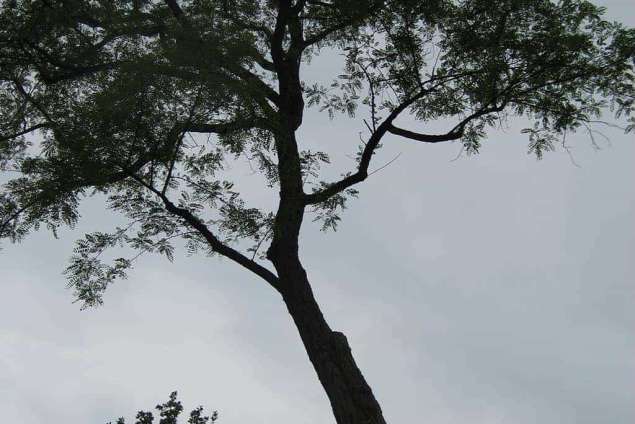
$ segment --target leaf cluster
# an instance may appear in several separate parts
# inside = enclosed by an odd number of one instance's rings
[[[168,401],[155,407],[158,412],[159,424],[177,424],[179,417],[183,411],[183,407],[180,401],[177,400],[177,392],[172,392],[169,397]],[[190,412],[187,422],[189,424],[214,424],[218,419],[218,412],[214,411],[209,415],[204,415],[203,407],[199,406]],[[140,411],[136,415],[136,419],[134,424],[152,424],[155,417],[152,412]],[[114,424],[125,424],[124,418],[119,418]]]
[[[105,287],[124,275],[139,256],[150,251],[174,258],[179,239],[188,253],[220,254],[273,281],[272,273],[258,263],[267,244],[288,234],[285,219],[311,211],[323,230],[336,228],[349,199],[359,194],[355,186],[372,174],[370,163],[382,145],[399,137],[425,143],[458,142],[468,154],[480,152],[489,130],[516,116],[530,119],[528,151],[538,157],[563,146],[565,134],[584,128],[593,137],[593,126],[607,110],[633,130],[635,30],[603,19],[603,9],[583,0],[445,0],[299,1],[227,0],[137,1],[120,0],[20,0],[0,2],[0,171],[6,176],[0,194],[0,238],[15,241],[44,226],[55,233],[60,226],[73,226],[79,219],[78,207],[83,199],[97,195],[106,199],[108,209],[124,216],[130,224],[113,232],[94,232],[79,241],[66,273],[77,298],[86,306],[100,304]],[[317,108],[331,117],[341,114],[357,121],[364,132],[353,169],[342,172],[340,181],[324,182],[323,168],[331,163],[327,152],[306,150],[295,130],[301,125],[305,106]],[[228,163],[244,160],[265,187],[280,191],[280,209],[275,212],[256,207],[239,193]],[[321,53],[341,53],[345,64],[328,83],[303,78],[304,65]],[[109,249],[126,249],[134,253],[123,258],[101,253]],[[402,128],[403,117],[415,118],[414,128]],[[440,134],[427,131],[431,125],[448,127]]]

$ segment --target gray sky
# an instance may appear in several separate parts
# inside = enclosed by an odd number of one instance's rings
[[[512,123],[506,131],[493,132],[478,156],[451,161],[459,151],[458,144],[424,145],[391,137],[373,164],[378,167],[400,153],[399,159],[361,185],[361,199],[352,202],[337,233],[322,234],[308,219],[302,235],[302,256],[317,297],[333,328],[346,332],[356,358],[391,423],[629,424],[635,422],[635,266],[632,259],[635,243],[635,144],[617,131],[606,131],[612,143],[597,140],[603,150],[595,152],[584,133],[569,138],[577,168],[565,152],[550,153],[540,163],[526,153],[526,137],[518,133],[522,123]],[[307,424],[333,423],[330,407],[281,300],[271,288],[228,261],[179,255],[172,265],[160,257],[143,256],[127,280],[117,282],[107,291],[104,307],[80,312],[61,274],[72,251],[74,240],[85,232],[111,229],[116,222],[95,199],[83,206],[84,218],[75,231],[63,231],[58,241],[42,231],[19,245],[4,245],[0,257],[0,408],[4,422],[20,424],[61,423],[69,424],[100,423],[153,406],[175,389],[188,409],[201,404],[220,411],[222,424],[270,423]],[[301,140],[332,154],[337,173],[354,165],[345,155],[355,151],[361,122],[338,118],[333,121],[312,111],[306,118]],[[635,14],[630,1],[604,0],[611,16],[634,27]],[[321,60],[312,65],[315,76],[333,68],[333,61]],[[253,191],[244,170],[242,188]]]

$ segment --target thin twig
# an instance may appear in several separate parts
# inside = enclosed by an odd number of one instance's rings
[[[375,170],[368,173],[368,176],[370,176],[380,171],[388,166],[394,162],[400,157],[402,153],[400,152],[391,160],[382,166]]]

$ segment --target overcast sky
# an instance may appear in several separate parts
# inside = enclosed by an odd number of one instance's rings
[[[301,253],[317,297],[331,326],[346,333],[359,365],[373,389],[389,423],[480,424],[632,424],[635,420],[635,220],[635,144],[618,131],[606,131],[612,142],[598,141],[602,151],[595,151],[584,133],[570,138],[572,158],[565,152],[550,153],[540,163],[526,153],[527,137],[518,133],[523,123],[510,123],[510,129],[491,133],[479,156],[452,161],[459,151],[458,144],[426,145],[390,137],[374,163],[376,168],[400,153],[399,159],[363,184],[360,199],[351,204],[337,233],[321,234],[309,218],[303,231]],[[103,308],[79,311],[62,275],[76,238],[90,231],[111,229],[118,220],[104,211],[98,198],[83,205],[84,218],[74,231],[63,231],[58,241],[45,232],[32,235],[20,245],[4,245],[0,257],[0,406],[3,422],[21,424],[59,423],[70,424],[103,423],[122,415],[131,418],[137,410],[150,408],[177,389],[186,407],[201,405],[219,410],[222,424],[333,424],[330,407],[281,299],[270,287],[228,261],[179,254],[173,264],[153,255],[141,258],[129,278],[110,287]],[[321,116],[310,111],[300,137],[304,144],[332,152],[336,172],[354,165],[345,154],[355,151],[361,121]],[[629,0],[605,0],[610,16],[634,27],[635,9]],[[333,61],[325,59],[312,64],[313,75],[333,70]]]

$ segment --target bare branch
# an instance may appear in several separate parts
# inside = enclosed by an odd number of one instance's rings
[[[373,154],[383,136],[388,132],[401,136],[419,141],[430,143],[434,143],[459,139],[463,136],[464,130],[468,123],[475,119],[492,112],[502,111],[506,105],[505,101],[500,106],[487,107],[487,105],[465,118],[451,130],[447,133],[442,135],[433,135],[421,134],[399,128],[393,125],[393,121],[405,110],[417,101],[434,89],[422,91],[403,102],[396,108],[391,113],[377,128],[372,134],[362,153],[362,155],[357,172],[348,176],[320,191],[305,196],[305,204],[314,204],[322,202],[326,200],[330,197],[356,184],[365,180],[368,176],[368,168]]]
[[[49,127],[51,125],[47,123],[40,123],[13,134],[9,135],[0,135],[0,141],[4,141],[14,139],[21,136],[32,132],[38,129],[45,128]]]
[[[368,168],[372,157],[383,136],[389,131],[392,126],[392,122],[405,110],[418,100],[425,96],[430,91],[421,91],[404,101],[391,112],[382,122],[371,135],[362,152],[357,172],[346,177],[341,180],[330,185],[326,188],[317,192],[305,195],[304,200],[306,205],[319,203],[338,193],[339,193],[353,185],[365,180],[368,176]]]
[[[406,138],[427,143],[436,143],[454,140],[458,139],[462,137],[463,133],[462,131],[458,132],[451,131],[445,134],[438,135],[428,134],[423,134],[414,132],[397,127],[391,124],[388,131],[393,134]]]
[[[456,140],[462,137],[464,133],[464,130],[468,123],[480,117],[490,113],[503,111],[505,104],[504,102],[502,105],[489,108],[485,107],[470,115],[465,118],[451,130],[445,134],[438,135],[424,134],[414,132],[397,127],[391,124],[388,130],[390,133],[414,140],[429,143],[435,143]]]
[[[393,163],[401,156],[401,152],[395,156],[395,157],[385,164],[374,170],[368,173],[368,176],[370,176],[384,169]]]

